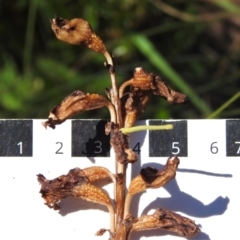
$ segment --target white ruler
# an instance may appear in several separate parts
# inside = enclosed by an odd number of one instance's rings
[[[44,205],[44,201],[39,193],[40,188],[36,175],[41,173],[48,179],[53,179],[63,174],[67,174],[69,170],[76,167],[103,166],[114,172],[115,164],[113,154],[109,147],[108,138],[103,134],[105,122],[94,120],[69,120],[53,129],[45,130],[41,124],[42,120],[0,120],[0,187],[1,191],[0,212],[1,225],[0,239],[10,240],[15,239],[35,240],[50,239],[108,239],[107,233],[99,238],[94,235],[100,228],[109,228],[109,216],[106,208],[100,205],[90,203],[80,199],[68,198],[61,202],[59,211],[55,211]],[[174,211],[190,218],[200,225],[202,232],[193,239],[235,239],[238,235],[238,222],[234,220],[236,215],[240,212],[240,197],[239,193],[240,173],[240,119],[232,120],[187,120],[169,121],[174,124],[174,129],[170,131],[144,131],[132,134],[130,139],[131,145],[139,156],[139,161],[128,167],[127,185],[129,185],[130,179],[138,174],[142,167],[152,166],[161,169],[166,163],[168,156],[179,155],[180,163],[176,178],[162,188],[147,191],[134,197],[131,207],[133,216],[137,217],[143,214],[151,213],[157,208],[164,208]],[[140,232],[132,234],[132,239],[158,239],[162,237],[166,239],[182,239],[163,230]],[[140,125],[154,125],[167,123],[159,120],[138,121]],[[113,196],[112,184],[108,184],[103,187]]]

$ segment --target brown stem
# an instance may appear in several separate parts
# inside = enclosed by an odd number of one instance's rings
[[[119,97],[121,98],[123,95],[124,91],[127,86],[131,85],[133,79],[131,79],[123,83],[119,89]]]
[[[117,161],[117,158],[116,161],[116,171],[118,178],[116,188],[116,199],[115,197],[116,205],[116,234],[113,239],[114,240],[125,240],[126,236],[126,231],[127,231],[126,227],[123,223],[124,215],[124,206],[125,198],[126,178],[126,164],[122,164]]]
[[[114,106],[109,102],[108,102],[107,106],[109,110],[111,118],[111,122],[116,122],[117,120],[116,111]]]
[[[132,195],[128,192],[125,199],[124,214],[124,220],[130,213],[130,206],[133,195]]]
[[[115,222],[116,230],[116,234],[113,234],[111,239],[122,240],[120,239],[125,240],[126,233],[126,229],[122,222],[124,214],[124,201],[125,197],[126,179],[125,180],[126,172],[126,165],[118,162],[118,159],[115,159],[116,165],[116,174],[117,178],[116,187],[116,193],[115,197],[116,207],[116,217]],[[121,108],[121,103],[119,97],[118,91],[114,66],[113,60],[109,53],[106,51],[104,54],[108,64],[108,68],[110,75],[112,86],[112,88],[110,92],[111,101],[115,108],[116,114],[116,120],[113,122],[118,124],[119,128],[123,128],[123,120]]]
[[[112,204],[107,204],[109,205],[106,205],[109,211],[110,217],[110,229],[111,233],[115,233],[115,212]]]
[[[116,80],[115,70],[113,60],[111,56],[108,51],[106,51],[102,54],[104,55],[106,59],[108,64],[108,68],[110,75],[112,85],[111,98],[113,104],[115,108],[117,117],[117,121],[114,123],[118,123],[121,128],[122,126],[122,122],[121,105],[119,98],[118,90]]]

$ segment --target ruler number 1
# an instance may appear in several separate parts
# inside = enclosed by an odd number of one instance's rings
[[[22,146],[22,142],[20,142],[17,144],[19,147],[20,152],[19,150],[20,154],[20,156],[23,152]]]

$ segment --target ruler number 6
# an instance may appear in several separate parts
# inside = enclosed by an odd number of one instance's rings
[[[172,142],[172,150],[173,148],[172,154],[176,155],[180,153],[180,149],[179,146],[176,146],[180,143],[178,142]]]
[[[218,153],[218,147],[213,145],[218,143],[217,142],[213,142],[210,147],[210,149],[211,153],[216,154]]]

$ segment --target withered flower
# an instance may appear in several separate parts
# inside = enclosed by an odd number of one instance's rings
[[[119,89],[119,93],[120,97],[122,97],[124,93],[125,88],[128,86],[132,86],[134,89],[134,91],[139,90],[145,91],[149,91],[155,95],[161,96],[162,97],[172,104],[178,104],[186,102],[188,100],[186,95],[183,94],[172,89],[164,82],[163,82],[159,76],[155,76],[153,73],[149,73],[144,70],[140,67],[139,67],[134,70],[134,74],[133,78],[123,83]]]
[[[59,204],[58,206],[59,201],[65,198],[70,196],[83,199],[92,202],[101,204],[106,206],[110,213],[110,228],[113,233],[114,231],[114,210],[110,199],[107,193],[101,189],[91,184],[89,180],[94,181],[107,177],[108,174],[107,169],[101,168],[98,171],[97,167],[92,168],[94,169],[89,168],[85,171],[79,168],[75,168],[70,170],[67,175],[62,175],[52,180],[48,180],[41,174],[37,175],[39,183],[41,184],[41,188],[40,192],[45,201],[45,203],[47,206],[56,210],[60,209]],[[98,177],[92,177],[93,174],[98,175]]]
[[[129,230],[129,236],[132,231],[139,231],[157,229],[164,229],[169,231],[174,232],[180,235],[188,238],[193,237],[199,233],[200,231],[199,227],[191,220],[187,218],[175,213],[168,210],[159,208],[151,215],[143,215],[134,221],[131,228]]]
[[[122,164],[133,163],[137,161],[137,156],[135,152],[129,147],[129,136],[124,134],[120,131],[117,125],[113,125],[112,127],[110,144],[111,144],[115,152],[117,161]]]
[[[153,91],[153,94],[156,95],[160,96],[167,100],[169,103],[173,104],[177,104],[184,103],[188,101],[188,97],[185,95],[179,92],[175,91],[172,89],[163,81],[162,82],[161,78],[158,76],[155,77],[155,81],[157,88],[157,89]]]
[[[146,72],[142,67],[137,67],[139,68],[135,68],[133,78],[123,83],[119,89],[119,96],[122,97],[124,93],[124,91],[127,86],[131,86],[140,90],[147,91],[156,89],[155,83],[154,80],[154,74]]]
[[[125,129],[126,128],[134,126],[134,125],[136,121],[141,115],[145,110],[151,98],[151,93],[148,91],[144,91],[132,89],[130,93],[125,94],[121,99],[122,107],[122,112],[124,124]]]
[[[57,204],[59,201],[69,196],[73,196],[73,192],[72,191],[74,187],[82,185],[87,185],[89,182],[88,178],[85,175],[82,170],[78,168],[74,168],[69,171],[67,175],[62,175],[52,180],[48,180],[41,174],[37,175],[39,183],[41,184],[41,188],[40,192],[45,200],[46,202],[45,204],[49,207],[55,209],[53,210],[57,210],[60,208]]]
[[[177,168],[179,164],[179,159],[175,156],[168,158],[168,159],[166,164],[162,170],[158,170],[155,168],[148,167],[141,170],[140,174],[135,177],[131,182],[126,196],[124,215],[126,216],[130,214],[130,204],[133,196],[136,194],[146,190],[148,188],[159,188],[163,186],[175,177]]]
[[[158,188],[164,185],[168,182],[175,177],[177,168],[179,163],[179,159],[175,156],[176,157],[172,157],[168,158],[167,162],[163,169],[161,170],[157,170],[156,168],[146,167],[148,168],[143,168],[138,176],[137,176],[132,180],[128,189],[128,193],[132,195],[134,195],[147,189],[148,188]]]
[[[75,18],[71,20],[67,20],[62,18],[56,17],[55,18],[51,20],[51,26],[53,31],[58,39],[67,43],[77,45],[82,45],[87,47],[97,52],[103,53],[107,51],[106,50],[105,46],[102,41],[93,31],[89,23],[86,21],[80,18]]]
[[[123,120],[124,122],[124,127],[132,127],[136,121],[145,110],[150,100],[152,95],[160,96],[172,104],[178,104],[183,103],[187,101],[187,96],[172,89],[164,82],[160,78],[159,76],[156,76],[152,73],[147,73],[143,68],[139,67],[134,70],[133,78],[123,83],[119,89],[119,95],[121,99]],[[130,87],[128,91],[125,94],[125,88]]]
[[[54,129],[56,124],[60,124],[69,118],[84,111],[100,108],[105,106],[109,109],[111,116],[111,120],[114,121],[116,116],[114,107],[113,106],[107,99],[102,96],[97,94],[93,94],[85,93],[79,90],[77,90],[72,93],[66,97],[64,99],[60,104],[56,106],[51,110],[47,121],[43,123],[43,126],[46,127],[48,126]]]

